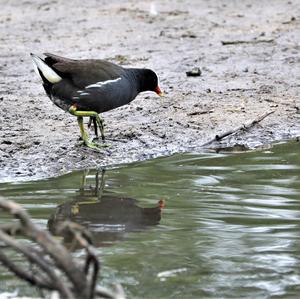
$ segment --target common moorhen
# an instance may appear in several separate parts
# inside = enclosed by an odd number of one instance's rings
[[[33,54],[31,56],[34,63],[35,69],[42,79],[44,88],[47,94],[55,105],[77,117],[82,139],[87,146],[94,149],[98,149],[99,145],[92,142],[84,128],[83,121],[83,117],[89,117],[94,123],[96,136],[97,134],[97,125],[99,126],[102,138],[104,141],[103,122],[98,113],[105,112],[129,103],[136,98],[139,93],[145,91],[152,91],[161,96],[164,95],[158,85],[158,78],[155,72],[149,69],[129,68],[124,68],[113,63],[103,60],[88,59],[82,60],[76,60],[58,56],[50,53],[45,53],[45,58],[43,59]]]

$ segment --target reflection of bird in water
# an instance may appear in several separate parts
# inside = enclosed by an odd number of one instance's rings
[[[81,224],[90,230],[93,234],[94,244],[97,246],[102,246],[113,241],[123,238],[124,232],[139,231],[143,230],[150,226],[159,224],[161,217],[161,211],[164,206],[164,201],[161,199],[155,207],[147,208],[139,207],[136,199],[124,197],[117,197],[112,194],[103,194],[104,180],[104,171],[99,180],[99,174],[97,171],[96,176],[96,184],[95,188],[85,188],[86,178],[87,173],[84,173],[82,185],[76,199],[62,204],[57,207],[55,212],[51,216],[48,222],[48,229],[55,235],[59,235],[59,227],[62,222],[66,220],[72,221]],[[64,236],[67,243],[68,241],[68,236]]]

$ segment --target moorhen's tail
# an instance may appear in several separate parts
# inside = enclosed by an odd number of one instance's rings
[[[31,57],[33,61],[35,72],[41,77],[43,81],[43,86],[48,96],[51,98],[51,91],[53,84],[60,82],[62,79],[46,62],[36,55],[31,53]]]
[[[51,66],[57,63],[69,63],[76,62],[76,60],[60,56],[47,52],[45,53],[44,54],[45,58],[44,59],[45,62],[48,66],[53,67]]]
[[[60,82],[62,79],[51,67],[46,64],[46,62],[36,55],[31,53],[31,58],[32,58],[35,70],[37,73],[42,79],[45,85],[46,84],[54,84]]]

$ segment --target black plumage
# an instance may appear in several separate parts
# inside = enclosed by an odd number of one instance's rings
[[[98,149],[99,146],[90,141],[88,135],[84,130],[83,117],[90,117],[89,125],[93,122],[96,136],[98,137],[97,126],[100,130],[102,139],[104,142],[104,128],[103,121],[98,114],[127,104],[133,100],[140,92],[147,91],[153,91],[162,96],[162,92],[158,86],[158,77],[151,69],[124,68],[108,61],[88,59],[89,60],[76,60],[62,57],[49,53],[45,53],[45,58],[43,59],[31,53],[35,68],[37,72],[43,80],[43,86],[49,98],[53,101],[55,105],[77,117],[82,139],[87,146],[93,149]]]
[[[54,71],[61,79],[57,82],[51,82],[47,77],[46,71],[41,70],[37,64],[37,67],[42,78],[45,91],[54,103],[61,108],[67,111],[74,104],[78,110],[87,111],[94,111],[98,113],[105,112],[129,103],[142,91],[153,91],[159,94],[160,92],[157,75],[151,69],[124,68],[108,61],[91,59],[85,60],[75,60],[58,56],[50,53],[45,53],[44,61],[34,55],[35,59],[39,59]]]

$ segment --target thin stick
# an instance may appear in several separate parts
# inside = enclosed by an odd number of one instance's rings
[[[225,41],[221,41],[222,45],[228,45],[245,44],[251,44],[266,43],[270,43],[274,42],[274,39],[257,39],[252,40],[241,40]]]
[[[32,248],[14,239],[8,235],[4,232],[0,230],[0,240],[10,247],[19,252],[23,254],[28,260],[31,263],[38,266],[43,272],[47,274],[50,280],[41,280],[42,276],[38,275],[35,277],[31,277],[31,283],[35,282],[38,287],[46,288],[52,290],[56,289],[66,298],[74,298],[71,292],[67,286],[63,284],[61,280],[56,274],[49,263],[45,259],[43,252],[39,253],[35,248]],[[24,271],[16,266],[13,262],[9,262],[4,254],[0,255],[0,262],[5,265],[17,275],[25,280],[30,281],[29,276],[24,276]],[[0,199],[0,207],[8,206],[15,207],[14,203],[10,202],[4,203],[4,201]],[[22,228],[23,230],[27,228]],[[16,272],[13,270],[17,270]],[[25,220],[28,221],[28,219]],[[23,275],[23,277],[20,276]]]
[[[204,147],[216,141],[220,141],[220,140],[241,130],[246,130],[258,123],[262,121],[264,119],[271,114],[275,112],[275,110],[270,111],[266,112],[253,120],[247,122],[233,129],[231,129],[219,135],[216,135],[214,138],[207,142],[202,145],[202,147]]]
[[[11,271],[15,273],[18,277],[26,281],[31,284],[36,286],[40,288],[43,288],[51,290],[55,290],[55,287],[49,283],[49,281],[46,282],[31,274],[26,270],[21,269],[21,268],[11,261],[5,254],[0,251],[0,259],[1,263]]]
[[[91,265],[93,267],[91,277],[91,281],[89,282],[90,286],[90,299],[93,299],[95,295],[95,290],[96,286],[97,278],[100,268],[100,264],[97,258],[94,248],[91,244],[92,244],[91,236],[83,229],[83,227],[75,223],[69,222],[67,221],[61,224],[61,230],[72,234],[75,240],[85,249],[86,253],[86,261],[84,267],[84,272],[87,277],[90,271],[89,270]]]

